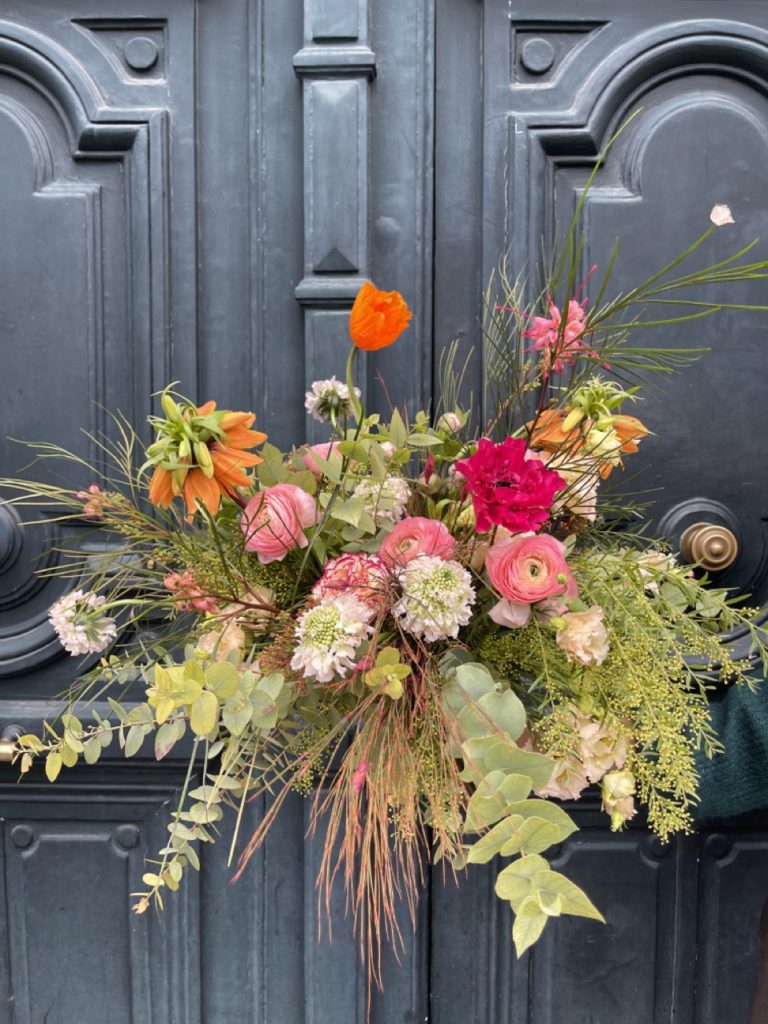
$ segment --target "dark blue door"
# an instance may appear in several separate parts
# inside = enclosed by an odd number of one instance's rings
[[[0,8],[0,331],[3,359],[0,473],[16,473],[27,458],[6,436],[53,440],[90,458],[95,454],[81,428],[110,431],[103,405],[141,422],[151,392],[176,379],[188,394],[259,412],[258,425],[282,446],[313,435],[302,404],[307,383],[340,370],[348,309],[363,278],[403,292],[415,314],[410,343],[371,357],[364,369],[371,403],[385,403],[379,370],[391,394],[415,411],[433,391],[441,351],[456,335],[472,356],[473,388],[482,394],[481,294],[488,275],[503,251],[521,266],[567,216],[601,146],[630,111],[644,108],[601,172],[588,212],[589,259],[598,261],[618,231],[625,241],[627,278],[679,248],[716,201],[731,204],[745,238],[768,233],[768,10],[763,2],[650,1],[634,6],[603,0],[527,0],[512,10],[504,0],[116,0],[6,0]],[[364,972],[339,901],[332,944],[319,935],[314,888],[320,841],[306,838],[306,805],[297,796],[237,887],[228,885],[225,841],[208,851],[162,918],[132,916],[130,894],[162,836],[184,774],[181,764],[156,763],[150,753],[66,774],[53,786],[0,765],[0,1024],[298,1024],[332,1024],[365,1020]],[[508,912],[494,900],[491,874],[475,867],[458,890],[437,872],[426,884],[418,924],[399,966],[391,962],[371,1008],[374,1024],[532,1021],[538,1024],[711,1024],[746,1021],[757,964],[756,925],[768,887],[768,821],[758,815],[660,847],[640,826],[611,837],[595,804],[578,809],[582,832],[557,854],[607,914],[608,926],[563,921],[526,959],[514,961]],[[765,335],[734,318],[725,337],[704,329],[685,336],[716,350],[675,396],[684,433],[668,437],[660,417],[652,459],[664,495],[653,515],[681,531],[692,512],[722,516],[739,536],[741,555],[730,583],[766,598],[766,491],[742,471],[761,462]],[[43,551],[70,543],[100,545],[98,534],[71,536],[54,523],[25,529],[0,508],[0,731],[51,716],[74,671],[47,625],[46,610],[64,584],[34,579]],[[743,411],[738,441],[730,438],[727,402],[735,394]]]

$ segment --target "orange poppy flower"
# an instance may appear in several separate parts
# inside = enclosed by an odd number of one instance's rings
[[[243,470],[263,462],[259,456],[246,450],[264,442],[268,435],[250,429],[255,419],[255,414],[242,412],[224,412],[219,423],[221,435],[199,443],[206,449],[201,453],[208,465],[202,465],[193,447],[191,456],[179,456],[177,462],[184,468],[176,470],[157,465],[150,481],[149,496],[151,502],[167,509],[176,496],[183,495],[189,520],[193,518],[199,500],[212,516],[218,512],[223,495],[233,496],[237,486],[247,487],[251,481]],[[208,402],[198,408],[190,407],[191,416],[207,416],[216,410],[216,402]]]
[[[365,282],[359,291],[350,314],[350,335],[355,346],[366,351],[378,350],[393,344],[408,326],[412,314],[401,294],[396,291],[386,292],[378,289],[371,283]]]

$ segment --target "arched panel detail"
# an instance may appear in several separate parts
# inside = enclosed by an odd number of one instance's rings
[[[73,151],[126,151],[132,147],[138,130],[138,123],[111,123],[106,119],[107,111],[96,85],[84,69],[62,48],[46,37],[27,28],[10,22],[0,21],[0,70],[23,79],[47,97],[59,114],[71,140]]]

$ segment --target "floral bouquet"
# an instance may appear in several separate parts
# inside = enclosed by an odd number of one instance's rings
[[[766,277],[766,264],[745,261],[748,247],[704,269],[678,269],[730,215],[717,206],[712,224],[682,255],[626,294],[606,300],[613,257],[588,303],[579,270],[578,213],[540,295],[525,305],[521,285],[501,273],[488,294],[485,339],[493,415],[479,434],[460,399],[462,374],[455,348],[443,367],[442,406],[410,417],[395,407],[386,419],[366,412],[354,374],[356,352],[392,345],[405,333],[411,315],[401,295],[363,284],[352,309],[346,380],[315,381],[306,397],[306,410],[330,429],[327,442],[282,453],[253,428],[255,415],[192,402],[169,388],[161,393],[148,448],[118,413],[113,439],[95,438],[111,468],[85,492],[9,479],[15,504],[57,507],[62,518],[91,521],[111,540],[100,557],[70,551],[55,568],[76,583],[49,611],[64,649],[87,660],[66,710],[43,734],[17,737],[17,760],[23,774],[41,759],[50,782],[81,759],[93,765],[112,744],[130,758],[151,738],[157,760],[183,741],[189,745],[189,773],[165,846],[144,876],[136,912],[162,902],[198,864],[198,843],[214,842],[224,814],[240,818],[245,803],[266,790],[272,797],[255,834],[232,841],[239,873],[265,838],[287,795],[296,790],[312,801],[312,821],[327,827],[319,890],[327,897],[337,875],[342,878],[372,975],[378,978],[380,942],[399,938],[395,904],[404,897],[413,913],[427,859],[455,872],[498,856],[509,860],[496,880],[496,893],[512,907],[518,955],[536,941],[549,920],[568,913],[603,920],[588,896],[541,855],[577,829],[559,801],[576,799],[597,784],[612,828],[620,829],[642,803],[650,826],[662,839],[689,827],[697,793],[696,752],[716,753],[706,690],[717,682],[746,683],[754,660],[732,661],[717,635],[738,627],[751,635],[753,656],[768,668],[768,649],[751,613],[633,525],[641,511],[612,488],[626,459],[650,440],[641,420],[629,414],[648,375],[684,366],[696,351],[635,345],[636,331],[648,326],[632,311],[662,303],[654,328],[718,312],[723,305],[684,298],[690,288]],[[89,697],[107,692],[109,715],[88,708]],[[40,445],[42,457],[75,458],[57,446]],[[150,615],[155,626],[149,634],[138,628]]]

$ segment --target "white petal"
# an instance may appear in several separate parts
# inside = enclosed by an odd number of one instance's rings
[[[712,209],[710,213],[710,219],[713,224],[719,227],[728,224],[736,223],[735,222],[730,209],[728,205],[724,204],[716,204]]]

